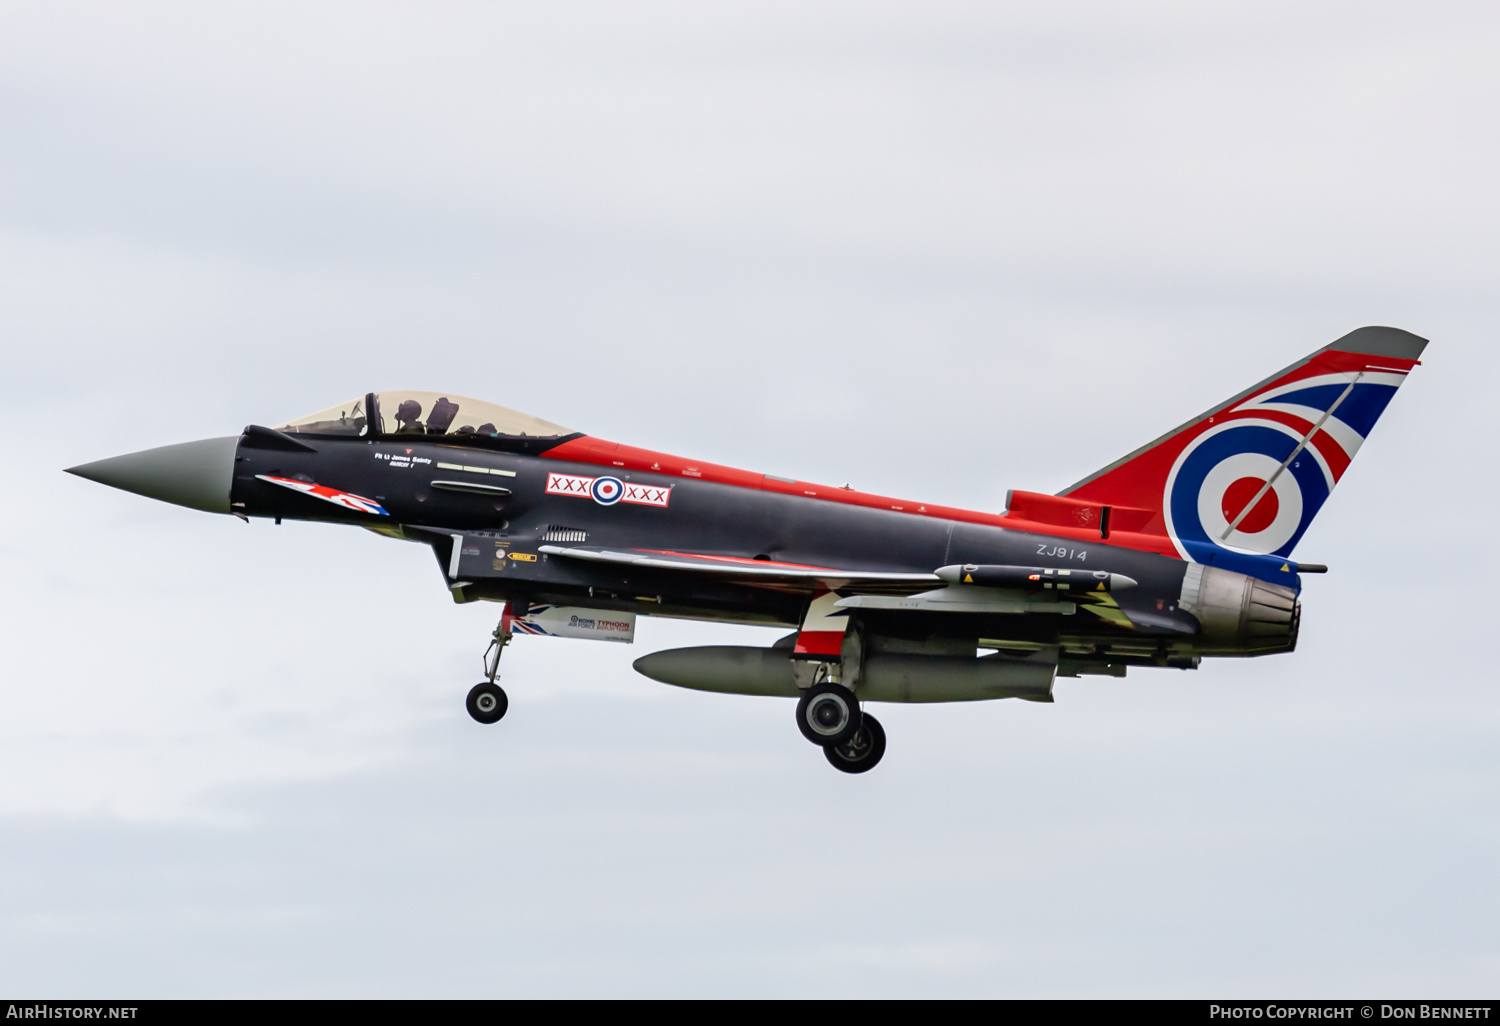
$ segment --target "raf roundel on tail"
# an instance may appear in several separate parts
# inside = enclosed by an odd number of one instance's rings
[[[1350,465],[1352,459],[1420,356],[1427,341],[1398,329],[1371,327],[1355,331],[1061,493],[1069,498],[1161,509],[1166,536],[1183,559],[1265,576],[1268,557],[1276,557],[1278,567],[1289,556]]]

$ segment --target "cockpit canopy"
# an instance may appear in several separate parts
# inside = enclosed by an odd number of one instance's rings
[[[578,433],[519,411],[465,397],[433,392],[403,390],[373,393],[279,426],[278,430],[294,434],[369,438],[417,435],[442,436],[445,443],[518,451],[542,451]]]

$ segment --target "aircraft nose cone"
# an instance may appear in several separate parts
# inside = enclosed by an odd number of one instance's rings
[[[163,501],[210,512],[229,513],[233,469],[238,437],[230,436],[165,446],[67,468],[67,472],[103,484]]]

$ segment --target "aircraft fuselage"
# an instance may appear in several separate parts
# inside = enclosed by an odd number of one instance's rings
[[[417,436],[389,440],[302,438],[315,452],[261,448],[243,437],[236,454],[231,506],[240,515],[353,523],[430,544],[458,602],[484,599],[566,604],[647,614],[798,627],[813,586],[773,587],[560,557],[545,550],[585,542],[588,546],[714,555],[773,563],[920,574],[953,564],[1007,564],[1127,575],[1139,584],[1111,597],[1122,615],[1109,620],[1080,609],[1070,614],[966,616],[864,613],[873,627],[907,635],[1067,643],[1103,662],[1192,665],[1199,622],[1179,607],[1187,563],[1167,556],[1089,541],[695,479],[438,443]],[[374,500],[385,513],[360,512],[269,482],[265,477],[338,484],[341,489]],[[608,473],[624,487],[653,501],[599,501],[587,490],[567,483]]]

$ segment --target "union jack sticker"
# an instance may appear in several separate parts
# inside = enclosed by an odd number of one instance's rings
[[[257,479],[312,496],[353,511],[374,515],[387,516],[390,514],[377,502],[361,496],[318,484],[292,479],[267,475],[256,475]]]

